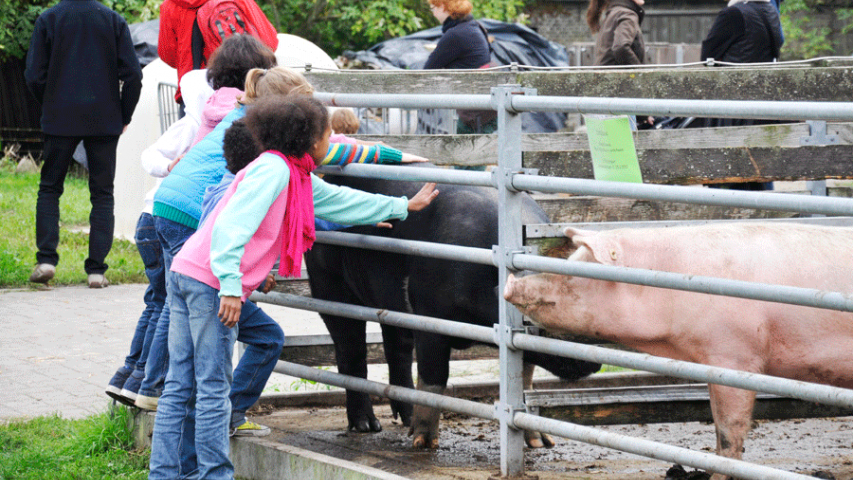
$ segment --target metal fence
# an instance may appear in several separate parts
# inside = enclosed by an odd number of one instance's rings
[[[620,183],[530,175],[521,168],[521,111],[554,111],[587,114],[638,114],[853,121],[853,103],[694,101],[566,97],[537,97],[534,90],[512,85],[493,87],[491,95],[347,95],[318,93],[314,96],[334,106],[357,107],[495,109],[498,113],[498,166],[488,173],[384,166],[351,165],[342,169],[324,168],[323,173],[339,173],[398,180],[427,181],[495,187],[499,195],[499,243],[492,250],[361,236],[337,232],[318,232],[317,241],[340,245],[494,265],[500,269],[499,291],[503,291],[509,271],[524,269],[706,293],[848,311],[853,311],[853,299],[843,293],[574,262],[527,254],[522,244],[521,191],[557,192],[779,210],[828,215],[853,215],[853,200],[783,194],[701,189],[686,187]],[[521,378],[523,349],[643,370],[698,381],[731,386],[843,407],[853,407],[853,391],[833,387],[660,358],[654,356],[537,337],[525,332],[521,314],[506,302],[500,301],[500,323],[492,329],[403,313],[342,304],[286,294],[253,295],[253,300],[465,338],[498,345],[500,362],[500,399],[492,406],[382,384],[280,361],[277,372],[400,400],[499,421],[501,433],[501,474],[514,477],[523,474],[523,429],[536,430],[584,442],[745,479],[804,479],[809,477],[749,463],[531,415],[524,405]]]

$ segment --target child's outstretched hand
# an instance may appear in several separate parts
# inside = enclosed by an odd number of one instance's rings
[[[429,161],[429,159],[424,157],[404,152],[402,152],[402,156],[401,163],[420,163]]]
[[[428,206],[439,194],[439,190],[436,190],[436,183],[426,183],[417,194],[410,199],[408,203],[408,211],[412,212],[421,210]]]
[[[222,296],[220,299],[220,306],[218,316],[223,324],[227,327],[230,328],[234,327],[238,322],[242,307],[242,303],[240,297],[232,296]]]

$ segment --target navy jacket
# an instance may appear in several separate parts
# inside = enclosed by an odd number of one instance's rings
[[[778,12],[771,2],[742,2],[723,9],[716,18],[708,34],[702,43],[701,56],[702,61],[711,58],[721,61],[736,63],[751,63],[770,62],[779,57],[780,49],[784,41]]]
[[[28,87],[42,105],[41,127],[45,134],[60,136],[88,136],[119,135],[130,120],[140,96],[142,74],[140,65],[135,54],[127,23],[120,15],[94,0],[63,0],[55,6],[42,13],[36,21],[26,61],[25,79]]]
[[[477,69],[490,63],[490,53],[489,44],[485,34],[473,17],[469,15],[461,19],[447,18],[442,26],[443,35],[439,40],[435,50],[428,57],[423,69]]]

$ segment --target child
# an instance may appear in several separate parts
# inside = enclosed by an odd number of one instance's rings
[[[332,129],[335,134],[340,134],[349,135],[358,133],[360,123],[352,109],[346,108],[342,108],[333,112],[331,119],[331,123]]]
[[[199,230],[188,239],[171,266],[176,288],[172,301],[172,324],[170,330],[170,362],[165,389],[159,405],[152,444],[150,479],[172,479],[186,473],[180,471],[181,446],[196,445],[199,478],[233,478],[233,467],[229,459],[228,427],[230,408],[228,398],[232,348],[243,301],[265,278],[280,255],[279,275],[299,276],[302,254],[314,243],[313,214],[341,223],[371,224],[393,218],[405,219],[409,211],[420,211],[438,195],[434,184],[428,184],[410,200],[370,194],[327,184],[309,173],[327,156],[330,132],[326,108],[314,99],[300,95],[283,96],[273,95],[261,99],[246,113],[246,124],[265,152],[239,172],[221,200]]]

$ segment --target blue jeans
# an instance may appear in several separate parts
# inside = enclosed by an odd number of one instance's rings
[[[158,320],[165,304],[166,296],[165,271],[161,246],[155,230],[153,217],[149,214],[143,212],[138,219],[135,235],[136,246],[143,261],[149,284],[144,294],[144,302],[146,306],[139,318],[131,344],[129,355],[125,358],[125,366],[131,370],[136,369],[144,373],[146,363]]]
[[[145,378],[140,387],[139,394],[150,397],[159,397],[162,392],[169,362],[168,355],[168,341],[170,317],[170,303],[175,288],[172,284],[172,275],[170,271],[172,260],[180,250],[187,239],[195,232],[194,228],[183,225],[161,217],[154,217],[155,230],[162,247],[166,282],[166,301],[158,320],[157,327],[151,342],[148,358],[145,370]]]
[[[243,305],[237,327],[238,331],[237,340],[248,345],[234,372],[234,380],[230,396],[232,410],[230,426],[234,428],[245,422],[245,413],[259,398],[280,355],[284,340],[284,334],[279,325],[254,303],[246,301]]]
[[[171,298],[171,318],[168,339],[170,361],[164,391],[159,400],[152,441],[149,480],[188,478],[213,479],[233,479],[233,466],[229,458],[229,423],[231,408],[229,397],[232,377],[231,357],[237,334],[236,330],[223,325],[217,315],[220,303],[217,290],[192,278],[172,272],[171,277],[175,289]],[[197,471],[182,471],[182,463],[194,445],[197,462]]]

